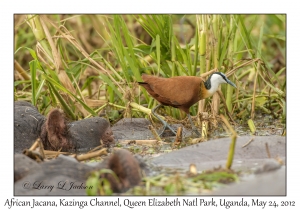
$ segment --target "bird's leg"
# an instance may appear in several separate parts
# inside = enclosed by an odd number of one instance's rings
[[[190,114],[187,114],[188,117],[191,125],[192,127],[192,131],[196,133],[195,134],[199,137],[200,137],[200,133],[199,132],[193,123],[191,118]]]
[[[158,135],[161,136],[166,128],[167,126],[171,131],[171,132],[175,134],[176,136],[176,133],[171,126],[157,115],[156,112],[157,109],[163,105],[160,104],[158,105],[154,108],[152,110],[152,114],[163,123],[164,126],[162,132]]]

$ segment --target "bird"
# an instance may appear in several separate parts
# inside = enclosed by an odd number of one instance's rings
[[[205,82],[201,77],[193,76],[177,76],[169,78],[165,78],[146,74],[142,74],[141,79],[142,77],[143,82],[138,82],[140,86],[144,87],[149,94],[160,103],[152,109],[152,114],[163,123],[164,126],[161,133],[158,135],[162,135],[166,127],[170,129],[172,133],[176,134],[173,128],[166,122],[157,115],[156,110],[162,106],[169,106],[180,109],[186,113],[192,127],[193,133],[194,131],[198,137],[200,134],[193,123],[189,111],[190,107],[197,102],[201,100],[209,97],[213,95],[217,90],[220,84],[228,84],[236,88],[236,85],[228,79],[224,73],[220,72],[215,72],[210,75]]]

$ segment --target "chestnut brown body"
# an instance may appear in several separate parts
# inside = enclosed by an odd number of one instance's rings
[[[200,100],[208,97],[207,91],[204,85],[204,81],[201,77],[189,76],[179,76],[171,78],[163,78],[155,76],[143,74],[142,78],[144,82],[140,82],[139,84],[144,87],[151,96],[163,105],[178,108],[188,114],[189,112],[189,108],[194,104]]]

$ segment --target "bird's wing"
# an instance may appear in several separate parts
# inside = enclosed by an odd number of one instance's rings
[[[199,81],[199,80],[192,78],[189,79],[186,77],[162,78],[158,77],[150,77],[145,80],[144,81],[148,83],[148,85],[151,90],[152,94],[148,91],[152,96],[162,103],[168,104],[174,106],[179,106],[187,103],[198,93],[195,93],[195,88],[196,86],[200,86]]]

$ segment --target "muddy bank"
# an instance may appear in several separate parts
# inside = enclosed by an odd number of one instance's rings
[[[217,190],[211,193],[213,195],[286,195],[286,169],[285,165],[286,155],[286,138],[281,136],[240,136],[237,140],[232,169],[240,173],[240,182],[231,184],[223,188]],[[225,167],[229,147],[231,139],[227,138],[220,138],[222,139],[212,140],[183,148],[176,151],[173,151],[167,154],[163,154],[150,160],[154,167],[165,168],[180,169],[186,171],[188,171],[190,164],[195,164],[199,173],[204,170],[208,170],[220,167]],[[266,144],[267,142],[271,158],[269,158],[266,150]],[[273,158],[276,158],[280,160],[282,164],[281,164]],[[249,142],[250,138],[254,140],[250,144]]]
[[[220,139],[212,140],[185,147],[176,151],[173,151],[167,154],[163,154],[155,158],[153,158],[151,162],[155,165],[159,166],[180,168],[187,169],[192,162],[196,165],[198,170],[204,170],[221,165],[225,165],[231,139],[229,138],[222,138]],[[286,154],[286,141],[285,137],[277,136],[242,136],[237,138],[236,147],[234,156],[233,169],[238,169],[245,170],[255,168],[258,162],[263,162],[269,158],[266,151],[265,144],[267,143],[272,157],[279,157],[285,160]],[[253,140],[250,144],[244,147],[242,147],[250,141],[253,137]]]

